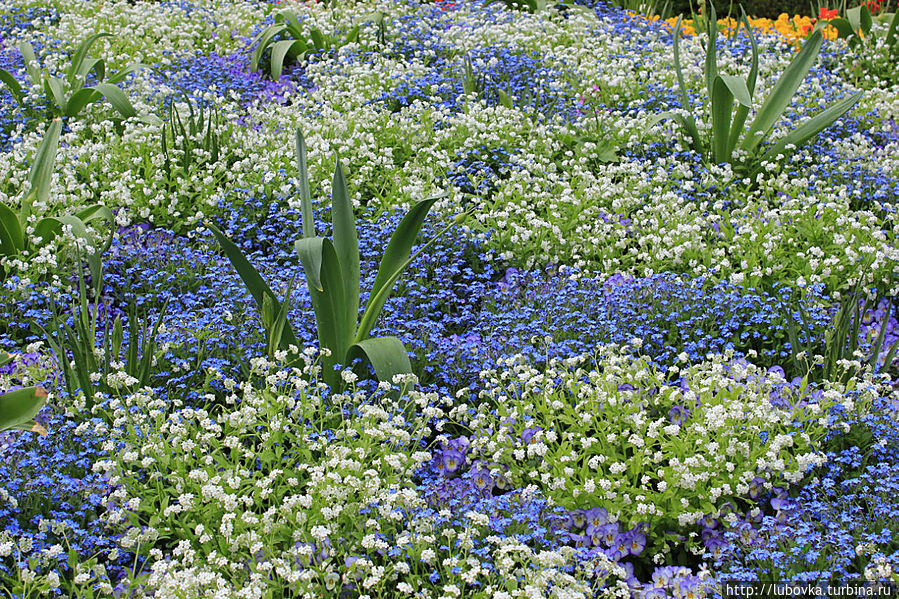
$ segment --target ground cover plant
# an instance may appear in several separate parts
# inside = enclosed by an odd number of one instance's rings
[[[176,2],[0,0],[0,596],[12,598],[557,597],[716,597],[727,580],[899,584],[896,493],[899,350],[897,212],[899,178],[894,9],[879,4],[822,6],[802,15],[688,13],[664,21],[646,7],[577,2],[197,0]]]

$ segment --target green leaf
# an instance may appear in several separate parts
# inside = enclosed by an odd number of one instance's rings
[[[847,18],[851,25],[853,30],[856,34],[860,33],[866,36],[870,33],[873,22],[871,15],[867,7],[863,5],[860,5],[846,11]]]
[[[0,69],[0,83],[5,84],[13,96],[16,102],[20,105],[22,105],[24,96],[21,86],[12,74],[5,70]]]
[[[619,162],[619,158],[617,154],[617,149],[610,145],[606,145],[610,142],[599,142],[597,145],[593,158],[601,163],[614,163]]]
[[[67,114],[68,100],[65,95],[64,85],[62,80],[57,77],[49,77],[44,80],[44,86],[45,90],[49,96],[52,96],[61,113]]]
[[[100,99],[101,94],[92,88],[88,87],[80,89],[76,92],[67,100],[65,112],[66,116],[76,116],[81,113],[86,106]]]
[[[323,374],[325,381],[335,389],[339,385],[339,377],[332,368],[338,362],[345,363],[352,336],[352,329],[345,320],[346,306],[341,266],[333,243],[327,239],[322,239],[322,263],[321,276],[322,292],[310,287],[309,291],[315,313],[320,346],[331,350],[331,356],[323,359]]]
[[[714,91],[715,80],[718,75],[717,66],[717,36],[718,32],[717,23],[717,18],[714,3],[709,3],[710,17],[706,22],[706,27],[708,38],[706,50],[705,63],[704,71],[708,96],[712,98]]]
[[[276,22],[281,22],[285,23],[293,36],[298,38],[302,33],[302,29],[300,21],[295,11],[288,9],[284,9],[278,13],[275,18]]]
[[[307,278],[307,283],[312,290],[323,291],[323,286],[321,280],[322,254],[323,250],[322,246],[324,239],[320,237],[298,239],[295,243],[295,249],[299,257]]]
[[[830,20],[828,24],[836,29],[839,39],[846,39],[856,34],[855,31],[849,21],[843,18],[835,18]]]
[[[17,215],[5,204],[0,201],[0,253],[4,256],[14,256],[24,250],[24,234]]]
[[[18,218],[23,229],[31,212],[32,205],[35,200],[45,203],[49,201],[51,183],[62,125],[61,119],[55,119],[49,126],[37,151],[29,176],[29,181],[31,185],[31,189],[22,202],[22,212]]]
[[[747,86],[750,96],[754,94],[759,68],[759,62],[758,58],[759,54],[758,45],[744,10],[741,5],[741,17],[750,42],[752,54],[750,72],[747,79]]]
[[[771,92],[762,104],[741,145],[743,149],[752,154],[767,135],[792,101],[794,95],[816,60],[823,41],[822,32],[814,32],[778,80]]]
[[[40,69],[37,65],[38,62],[32,45],[27,42],[23,42],[17,47],[22,55],[26,70],[32,85],[39,84],[41,80],[41,73]]]
[[[276,316],[272,302],[272,297],[268,295],[264,295],[261,310],[261,319],[263,326],[266,330],[270,329],[274,322]]]
[[[38,221],[35,226],[33,234],[33,237],[40,240],[39,243],[40,246],[44,245],[60,234],[61,232],[62,223],[54,217],[47,217]]]
[[[278,302],[274,293],[269,287],[259,273],[246,258],[238,247],[216,227],[212,223],[204,222],[205,226],[210,229],[222,248],[226,256],[230,261],[259,307],[262,307],[264,294],[274,299],[273,304],[276,310],[280,311],[280,302]],[[282,340],[284,344],[283,349],[290,345],[297,345],[297,341],[291,326],[288,322],[283,330]]]
[[[121,89],[115,85],[108,83],[99,83],[93,86],[84,89],[92,89],[98,92],[107,99],[110,103],[124,118],[128,118],[136,116],[136,111],[127,97]]]
[[[313,45],[316,51],[327,50],[331,44],[327,43],[325,36],[322,33],[318,28],[313,28],[310,32],[310,37],[313,42]]]
[[[142,69],[148,68],[153,69],[149,65],[137,62],[136,63],[132,63],[124,67],[119,71],[109,77],[106,81],[106,83],[117,84],[124,80],[128,75],[136,72]]]
[[[301,213],[303,237],[308,238],[315,237],[315,227],[307,167],[307,152],[304,138],[300,129],[296,130],[296,151],[299,175],[299,188],[301,203]]]
[[[87,59],[83,64],[79,74],[85,76],[92,70],[96,72],[97,79],[102,80],[105,76],[105,62],[101,59],[98,58],[94,59]],[[77,83],[77,80],[73,81],[70,81],[70,86],[74,88]]]
[[[93,205],[73,215],[65,215],[58,217],[47,217],[40,220],[35,226],[34,237],[41,239],[41,244],[45,244],[60,234],[64,225],[70,226],[75,237],[82,239],[93,249],[93,253],[85,257],[89,267],[94,281],[100,281],[102,265],[102,254],[110,247],[115,229],[115,222],[114,215],[107,207],[100,205]],[[99,247],[87,230],[86,224],[98,219],[106,221],[109,232],[103,245]]]
[[[282,346],[283,331],[286,325],[292,297],[292,293],[295,280],[294,278],[288,286],[285,296],[281,304],[281,308],[278,312],[266,327],[269,335],[268,342],[268,355],[274,356],[275,351]]]
[[[781,140],[764,153],[760,161],[773,160],[779,154],[786,154],[786,145],[802,146],[824,129],[828,127],[848,111],[861,99],[863,92],[858,92],[852,96],[839,102],[810,118],[791,131]]]
[[[39,387],[29,387],[15,390],[0,395],[0,431],[21,427],[30,423],[46,402],[47,392]]]
[[[715,163],[729,162],[729,157],[727,152],[734,98],[734,94],[730,90],[722,77],[716,75],[712,85],[711,102],[712,134],[712,158]]]
[[[896,43],[897,39],[897,30],[899,30],[899,7],[895,12],[892,19],[885,39],[887,47],[892,49]]]
[[[874,20],[871,18],[871,14],[868,10],[868,7],[863,4],[858,7],[862,10],[859,15],[859,27],[864,34],[867,35],[871,32],[871,28],[874,24]]]
[[[274,37],[285,29],[287,25],[276,23],[265,29],[260,35],[251,54],[250,61],[250,69],[252,73],[258,71],[262,55],[272,41]]]
[[[737,107],[732,123],[728,144],[727,155],[732,156],[734,150],[737,146],[740,136],[743,132],[745,123],[751,107],[751,100],[755,90],[759,68],[758,54],[759,55],[758,45],[744,10],[741,5],[741,21],[746,31],[750,42],[751,50],[751,62],[750,71],[746,81],[746,89],[748,93],[750,102],[746,104],[740,103]]]
[[[97,40],[104,37],[112,37],[112,33],[99,33],[88,37],[79,45],[74,54],[68,70],[68,80],[70,85],[74,86],[76,77],[86,75],[91,67],[83,68],[83,64],[90,49]]]
[[[725,75],[719,77],[724,84],[736,100],[742,105],[747,107],[751,107],[752,97],[747,85],[746,81],[741,78],[734,76]]]
[[[84,257],[87,262],[91,272],[92,280],[96,282],[100,279],[102,266],[102,256],[92,239],[87,230],[84,222],[76,216],[70,215],[65,215],[58,217],[51,217],[43,220],[56,220],[62,225],[71,227],[72,233],[75,237],[85,240],[94,251],[90,254]]]
[[[342,167],[338,159],[335,169],[332,187],[332,207],[333,241],[341,269],[340,272],[343,284],[344,311],[342,317],[351,339],[358,319],[360,287],[360,267],[359,246],[352,203],[350,199]]]
[[[108,250],[112,243],[115,231],[115,216],[109,208],[103,205],[98,204],[85,208],[74,215],[86,224],[88,224],[92,221],[99,219],[106,221],[107,227],[109,232],[103,246],[98,246],[98,250],[101,254]]]
[[[679,47],[679,43],[681,32],[682,16],[679,16],[674,28],[673,52],[675,71],[678,84],[681,91],[682,103],[683,108],[688,111],[691,104],[684,81],[680,60]],[[691,139],[691,145],[695,151],[701,151],[701,143],[698,129],[692,116],[684,117],[679,115],[675,120],[681,125],[685,132]],[[671,115],[672,113],[664,113]]]
[[[271,80],[276,81],[280,79],[284,65],[286,57],[294,58],[305,53],[305,44],[299,40],[283,40],[273,43],[270,62]]]
[[[121,316],[117,316],[113,324],[112,332],[110,338],[110,359],[118,360],[121,354],[121,349],[124,339],[124,334]],[[129,345],[136,345],[136,338],[134,337],[129,339]],[[126,366],[130,366],[130,364],[126,364]]]
[[[400,340],[392,335],[387,337],[371,338],[358,342],[351,346],[348,356],[350,360],[357,358],[367,359],[371,364],[379,380],[390,382],[396,374],[410,374],[412,370],[411,365],[406,348]]]
[[[369,300],[357,331],[355,339],[357,343],[367,338],[377,319],[384,304],[388,298],[396,281],[410,262],[410,253],[426,216],[439,197],[424,199],[412,207],[402,220],[390,240],[380,263]]]

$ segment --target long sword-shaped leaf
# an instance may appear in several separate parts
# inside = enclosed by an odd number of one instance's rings
[[[99,100],[102,96],[99,92],[90,87],[86,87],[79,90],[70,96],[66,103],[65,112],[66,116],[76,116],[82,112],[87,105]]]
[[[305,273],[307,277],[307,283],[310,288],[319,291],[323,291],[323,285],[321,281],[322,255],[323,252],[322,245],[325,240],[320,237],[312,237],[299,239],[295,243],[295,249],[299,257]]]
[[[302,230],[304,238],[310,238],[315,237],[315,227],[307,167],[307,152],[304,138],[300,129],[296,130],[296,150],[299,175],[299,190],[301,202],[301,208]]]
[[[717,15],[714,7],[714,3],[710,3],[710,17],[706,22],[706,30],[708,38],[705,61],[705,66],[704,70],[706,87],[709,98],[712,98],[714,91],[715,79],[718,75],[717,64],[717,36],[718,32],[717,23]]]
[[[274,37],[287,27],[283,24],[276,24],[269,27],[261,33],[251,54],[250,61],[251,72],[258,71],[262,55],[269,45]]]
[[[843,18],[834,18],[829,21],[828,24],[838,31],[838,38],[845,39],[855,36],[856,32],[849,21]]]
[[[31,213],[32,205],[35,199],[45,204],[49,199],[52,176],[54,170],[59,140],[62,124],[60,119],[55,119],[49,126],[37,151],[33,165],[29,174],[31,189],[22,202],[22,210],[19,217],[20,224],[24,228]]]
[[[717,163],[726,162],[730,163],[733,149],[731,142],[735,127],[742,126],[743,122],[732,122],[733,99],[737,99],[738,104],[737,119],[746,113],[751,105],[751,96],[745,80],[735,76],[725,75],[723,76],[716,76],[712,99],[712,119],[713,123],[712,132],[713,137],[712,146],[713,160]]]
[[[346,310],[342,269],[333,243],[325,238],[321,245],[321,267],[320,276],[323,290],[319,291],[311,287],[309,289],[316,317],[316,323],[321,347],[331,350],[331,356],[323,358],[323,369],[325,381],[333,388],[339,387],[339,377],[333,368],[336,363],[346,364],[348,350],[352,341],[352,326],[347,323],[344,317]]]
[[[400,340],[393,336],[366,339],[355,344],[349,349],[348,359],[362,358],[367,359],[372,365],[379,380],[390,382],[396,374],[410,374],[412,370],[411,365],[406,348]]]
[[[22,105],[24,96],[21,86],[12,74],[5,70],[0,69],[0,83],[5,84],[10,91],[17,104]]]
[[[48,95],[53,97],[54,101],[59,109],[63,114],[67,114],[68,106],[68,99],[65,95],[65,91],[63,82],[60,78],[51,76],[43,80],[44,88]]]
[[[129,75],[142,69],[153,68],[148,65],[143,63],[136,62],[128,65],[109,77],[106,81],[108,83],[117,84],[124,80]]]
[[[277,14],[275,18],[276,22],[281,22],[286,23],[287,27],[291,30],[290,33],[296,37],[303,31],[297,13],[290,9],[284,9]]]
[[[111,245],[115,230],[115,218],[113,214],[106,206],[96,205],[87,208],[73,215],[66,215],[58,217],[49,217],[42,219],[34,226],[34,237],[41,239],[41,243],[46,243],[61,233],[63,226],[70,226],[75,237],[83,240],[93,249],[93,253],[86,257],[94,281],[98,281],[101,274],[102,261],[102,255]],[[100,219],[106,222],[108,233],[103,245],[98,246],[87,231],[86,226],[89,222]]]
[[[825,110],[806,120],[795,129],[791,131],[781,140],[765,152],[760,161],[769,161],[773,159],[779,154],[786,154],[786,145],[792,145],[799,148],[846,113],[861,99],[863,92],[858,92],[852,96],[837,103]]]
[[[734,99],[734,95],[721,76],[716,76],[712,85],[711,94],[712,144],[712,158],[715,163],[730,162],[727,153]]]
[[[367,338],[392,290],[394,284],[409,263],[411,251],[425,218],[433,205],[441,197],[436,197],[423,200],[412,207],[399,224],[390,241],[381,260],[371,294],[355,337],[357,343]]]
[[[743,24],[750,42],[751,50],[751,62],[750,71],[746,81],[746,87],[749,98],[749,102],[745,104],[741,102],[738,106],[732,122],[727,151],[728,156],[732,156],[733,152],[737,145],[739,138],[743,131],[744,125],[750,111],[752,98],[754,94],[759,67],[758,54],[759,54],[757,42],[754,36],[746,15],[741,6],[741,21]]]
[[[128,118],[136,116],[136,111],[124,92],[118,86],[108,83],[99,83],[93,86],[85,88],[85,90],[92,89],[98,92],[107,99],[110,103],[123,117]]]
[[[22,55],[26,70],[32,85],[39,84],[41,80],[41,71],[32,45],[28,42],[24,42],[17,47]]]
[[[79,75],[86,77],[87,74],[94,70],[98,80],[104,79],[105,75],[105,62],[103,59],[95,58],[88,58],[83,63],[79,71]],[[75,87],[78,83],[77,79],[74,81],[70,81],[70,86]]]
[[[676,77],[681,93],[683,110],[689,113],[691,112],[691,106],[685,85],[680,59],[679,46],[681,31],[682,16],[679,16],[674,28],[673,51],[673,55]],[[695,151],[701,152],[701,144],[699,132],[691,113],[678,119],[683,128],[691,139],[691,145]]]
[[[281,348],[284,328],[286,324],[292,299],[292,295],[295,279],[294,277],[289,284],[283,300],[281,303],[281,308],[273,318],[267,324],[264,317],[263,322],[266,327],[268,335],[267,344],[267,352],[269,356],[274,356],[276,350]],[[265,304],[262,312],[265,316]],[[263,302],[267,304],[271,302]]]
[[[44,405],[48,396],[46,391],[39,387],[29,387],[15,390],[0,395],[0,431],[17,428],[30,423]]]
[[[887,47],[894,51],[897,40],[897,31],[899,31],[899,9],[897,9],[892,18],[885,40]]]
[[[76,77],[86,75],[89,70],[89,66],[86,70],[82,68],[88,53],[95,42],[101,38],[106,37],[112,37],[112,33],[99,33],[88,37],[79,45],[74,54],[67,73],[67,77],[70,85],[74,85]]]
[[[55,222],[59,223],[60,231],[63,226],[69,226],[76,239],[84,240],[94,251],[85,257],[89,267],[93,281],[98,281],[101,274],[102,263],[101,260],[101,255],[88,232],[84,223],[80,218],[70,215],[63,215],[65,216],[45,218],[42,222]]]
[[[792,101],[794,94],[800,86],[817,58],[823,39],[821,32],[815,32],[806,42],[804,46],[791,62],[762,104],[741,145],[747,152],[752,153],[767,135]]]
[[[270,61],[271,80],[278,81],[281,77],[286,57],[294,58],[305,52],[305,43],[300,40],[281,40],[273,44]]]
[[[0,201],[0,253],[4,256],[10,256],[15,255],[24,250],[24,233],[17,214],[5,204]]]
[[[358,319],[360,287],[360,267],[359,246],[352,203],[350,199],[342,167],[338,159],[335,169],[332,187],[332,217],[334,246],[340,263],[343,286],[344,307],[343,318],[352,338]]]
[[[860,5],[846,11],[846,15],[853,28],[856,32],[860,32],[862,36],[867,36],[869,33],[873,24],[872,18],[868,8],[863,5]]]
[[[261,310],[264,295],[271,297],[276,311],[280,311],[281,306],[274,293],[256,269],[246,258],[239,248],[212,223],[204,222],[205,226],[210,229],[222,248],[226,256],[235,268],[251,295]],[[283,348],[292,345],[297,345],[297,341],[289,321],[285,326],[282,334]]]

